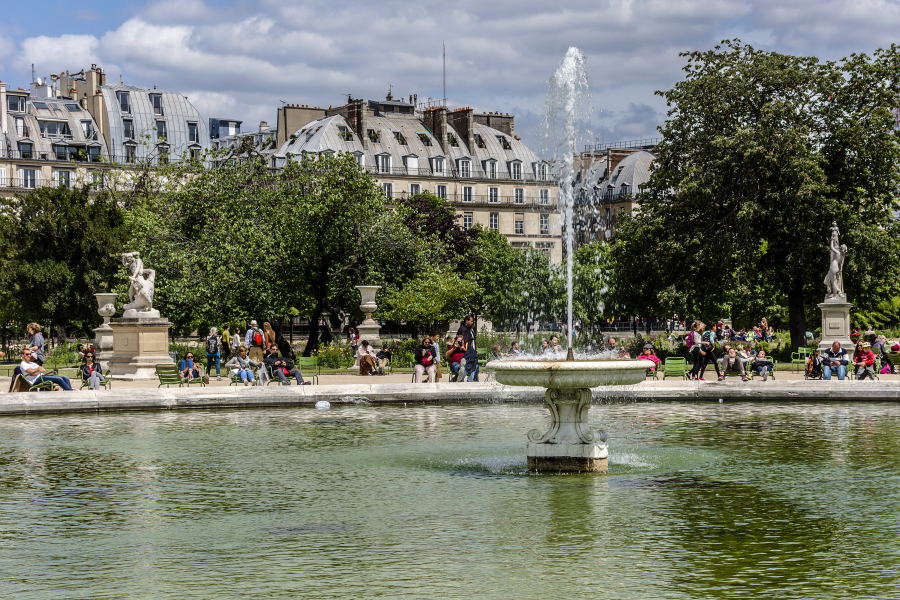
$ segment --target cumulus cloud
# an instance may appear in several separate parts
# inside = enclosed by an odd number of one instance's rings
[[[595,106],[604,106],[590,125],[597,132],[603,124],[606,141],[652,136],[663,118],[664,104],[652,91],[669,87],[682,76],[680,51],[709,48],[725,37],[738,37],[770,49],[838,58],[850,51],[867,51],[892,42],[900,25],[900,5],[894,0],[863,0],[857,3],[765,0],[570,0],[564,3],[462,0],[450,4],[430,0],[413,3],[397,0],[363,3],[340,0],[307,0],[301,3],[278,0],[247,0],[214,6],[201,0],[151,0],[118,26],[92,35],[39,36],[22,39],[11,63],[26,78],[33,61],[40,73],[80,69],[94,62],[104,66],[114,81],[122,71],[127,82],[177,91],[191,97],[205,115],[242,118],[246,121],[271,120],[280,101],[326,106],[343,102],[344,94],[373,99],[382,97],[391,83],[396,96],[442,97],[442,41],[447,43],[447,85],[450,104],[518,114],[516,132],[537,149],[546,83],[569,45],[577,46],[586,54]],[[0,36],[0,61],[14,53]]]

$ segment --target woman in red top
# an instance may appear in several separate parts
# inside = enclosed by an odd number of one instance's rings
[[[89,381],[89,389],[94,390],[99,390],[100,385],[105,379],[101,372],[100,365],[95,363],[95,355],[93,350],[89,350],[84,353],[83,361],[80,367],[81,375],[83,379]]]

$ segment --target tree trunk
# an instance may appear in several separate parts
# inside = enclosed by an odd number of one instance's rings
[[[57,345],[61,346],[65,344],[66,340],[66,329],[65,325],[57,325],[56,327],[57,341]]]
[[[789,290],[788,295],[789,328],[791,340],[791,348],[793,352],[798,348],[805,347],[806,343],[805,333],[807,328],[805,314],[805,308],[803,298],[803,288],[802,284],[798,284]]]
[[[308,340],[303,352],[303,357],[309,357],[318,346],[319,340],[319,330],[323,309],[322,302],[318,301],[309,320],[310,331]]]

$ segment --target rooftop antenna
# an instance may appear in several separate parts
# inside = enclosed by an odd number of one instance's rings
[[[392,84],[388,83],[389,87],[389,91],[386,99],[389,101],[392,100]]]
[[[34,83],[36,79],[35,74],[35,68],[34,63],[31,64],[32,76],[32,83]]]
[[[446,47],[444,42],[442,39],[443,59],[443,103],[445,107],[447,103],[446,82]]]

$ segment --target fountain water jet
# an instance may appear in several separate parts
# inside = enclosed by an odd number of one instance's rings
[[[593,431],[587,423],[592,397],[591,387],[635,384],[644,380],[648,362],[640,360],[574,360],[572,345],[573,315],[573,207],[575,195],[574,159],[577,145],[576,130],[577,120],[583,116],[583,106],[589,96],[583,53],[571,46],[551,81],[547,102],[546,126],[548,133],[563,119],[563,142],[557,148],[556,167],[560,185],[558,195],[565,236],[567,286],[568,354],[566,361],[519,360],[515,361],[492,361],[490,365],[499,383],[518,386],[540,386],[546,388],[545,403],[551,415],[551,426],[544,434],[535,428],[528,433],[527,455],[529,469],[541,472],[606,472],[608,452],[605,433]]]

